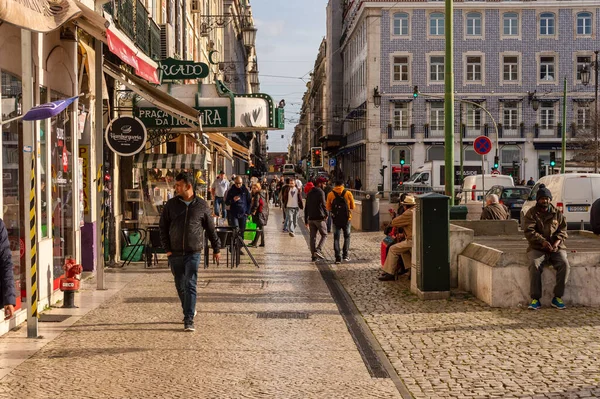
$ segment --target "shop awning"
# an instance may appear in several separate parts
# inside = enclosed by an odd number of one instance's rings
[[[77,18],[72,21],[75,25],[79,27],[88,33],[96,39],[101,41],[107,45],[106,31],[110,24],[108,20],[102,17],[100,14],[89,8],[79,1],[75,2],[82,12]]]
[[[224,150],[230,155],[238,158],[246,162],[250,162],[249,149],[239,144],[219,133],[211,133],[207,135],[209,140],[218,147]],[[231,151],[228,151],[230,147]]]
[[[82,12],[74,0],[63,0],[57,4],[48,0],[0,0],[0,20],[34,32],[46,33],[55,30],[79,14]]]
[[[207,169],[207,161],[206,154],[155,154],[139,153],[134,156],[133,166],[139,168],[149,168],[172,169]]]
[[[127,36],[111,25],[106,31],[107,42],[110,51],[121,59],[125,63],[135,68],[135,73],[149,82],[156,84],[160,84],[157,70],[158,64],[143,54]]]
[[[137,94],[141,96],[148,101],[169,114],[182,123],[192,127],[197,130],[199,129],[198,124],[200,117],[200,112],[166,93],[159,90],[142,79],[135,76],[121,69],[118,66],[106,60],[104,62],[104,72],[110,76],[118,80]]]

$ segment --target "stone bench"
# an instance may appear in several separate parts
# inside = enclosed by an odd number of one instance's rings
[[[457,260],[458,288],[472,293],[479,299],[494,307],[511,307],[520,305],[525,306],[530,301],[529,290],[530,284],[528,266],[529,262],[526,253],[527,242],[521,235],[489,237],[485,239],[475,236],[474,241],[468,244],[458,256]],[[577,232],[569,231],[570,238],[566,242],[568,259],[571,267],[565,293],[563,298],[568,305],[600,306],[600,245],[600,238],[586,232]],[[541,299],[542,305],[549,306],[552,297],[556,274],[552,268],[545,266],[542,275],[543,295]]]

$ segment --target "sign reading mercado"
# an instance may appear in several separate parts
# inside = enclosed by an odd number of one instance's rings
[[[179,60],[172,58],[168,58],[159,62],[159,70],[161,74],[161,81],[166,81],[190,79],[201,79],[207,77],[209,74],[209,66],[204,63],[199,63],[192,61]]]
[[[186,128],[190,127],[181,120],[158,108],[150,107],[141,107],[135,109],[134,113],[143,123],[148,128]],[[208,128],[213,128],[228,127],[228,107],[193,107],[200,111],[200,115],[203,127]]]
[[[137,118],[127,116],[123,116],[111,121],[107,127],[105,133],[105,140],[110,149],[120,156],[131,156],[143,150],[147,139],[147,132],[143,123]]]

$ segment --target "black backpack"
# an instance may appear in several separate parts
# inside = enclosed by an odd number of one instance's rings
[[[349,210],[347,202],[345,197],[347,190],[344,189],[341,195],[334,191],[333,190],[334,198],[332,204],[332,208],[331,212],[333,220],[334,225],[338,228],[344,228],[347,226],[349,219]]]

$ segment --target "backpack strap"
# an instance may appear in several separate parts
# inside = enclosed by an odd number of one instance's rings
[[[344,189],[341,194],[340,196],[344,198],[345,200],[345,196],[347,192],[347,191],[348,190]]]

